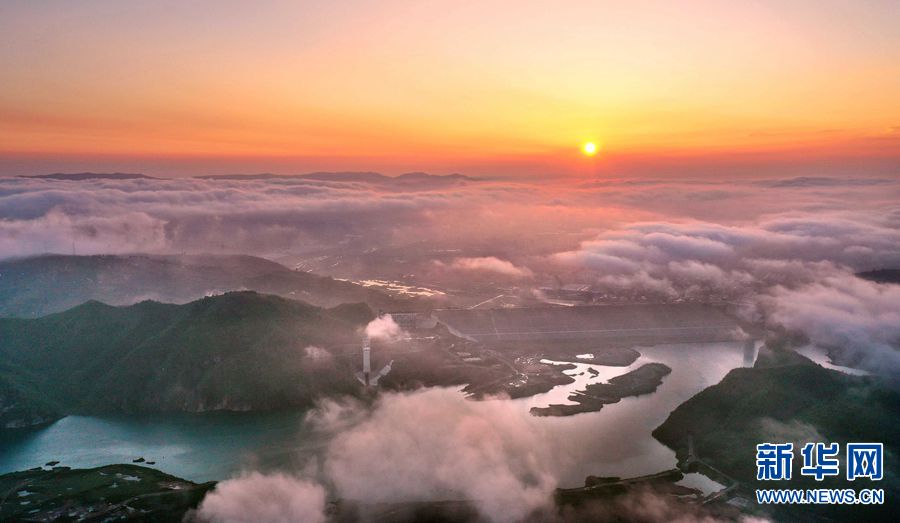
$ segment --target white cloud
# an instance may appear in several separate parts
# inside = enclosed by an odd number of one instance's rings
[[[365,333],[370,339],[374,340],[395,341],[402,337],[403,331],[401,327],[395,322],[390,314],[384,314],[370,321],[365,328]]]
[[[468,271],[479,271],[492,273],[515,278],[524,278],[533,276],[532,271],[525,267],[519,267],[508,261],[492,256],[486,257],[462,257],[454,259],[450,266],[454,269]]]
[[[324,487],[314,482],[284,474],[271,474],[265,475],[255,471],[240,477],[220,482],[204,499],[197,510],[198,520],[214,523],[324,523],[326,494]]]
[[[326,498],[331,497],[359,503],[363,518],[366,505],[391,502],[467,500],[490,522],[519,522],[532,513],[550,514],[553,506],[552,493],[558,482],[562,448],[572,443],[550,441],[527,411],[507,401],[471,401],[454,389],[426,389],[403,393],[383,392],[371,406],[352,399],[322,401],[307,417],[307,422],[319,432],[329,435],[330,442],[324,451],[321,470],[316,481],[288,475],[251,473],[221,483],[204,500],[197,511],[201,520],[215,522],[322,521]],[[329,485],[330,497],[322,485]]]
[[[878,373],[896,377],[900,375],[900,285],[881,285],[848,275],[828,277],[819,282],[792,289],[779,286],[772,291],[772,295],[765,305],[771,309],[770,322],[806,334],[813,343],[825,347],[839,349],[840,358],[845,362]]]
[[[501,522],[519,521],[533,511],[548,506],[557,481],[554,471],[554,457],[535,430],[528,413],[506,402],[472,402],[452,389],[431,389],[412,393],[389,393],[380,397],[371,414],[358,424],[337,434],[329,446],[324,466],[325,473],[342,497],[371,503],[396,501],[462,499],[474,501],[479,510],[492,521]]]
[[[305,356],[310,359],[317,362],[324,362],[331,361],[333,357],[330,352],[322,348],[313,345],[305,347],[304,352]]]

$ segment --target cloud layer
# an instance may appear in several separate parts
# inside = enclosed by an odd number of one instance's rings
[[[690,296],[700,293],[718,292],[727,297],[743,296],[774,285],[798,286],[820,280],[822,276],[877,267],[900,267],[900,228],[895,216],[873,216],[862,213],[841,212],[814,216],[785,214],[748,225],[725,225],[708,222],[642,222],[604,233],[580,244],[580,248],[555,254],[552,260],[572,271],[590,271],[598,284],[612,289],[628,287],[669,296]]]
[[[870,370],[879,374],[900,378],[900,285],[882,285],[843,275],[829,277],[821,281],[796,289],[791,289],[779,286],[772,293],[770,322],[807,335],[813,343],[827,348],[836,349],[832,354],[837,356],[840,363]]]
[[[390,314],[384,314],[374,319],[367,324],[365,328],[365,336],[373,340],[395,341],[403,335],[403,330],[394,320]]]
[[[656,300],[725,300],[743,304],[754,319],[801,331],[817,343],[847,346],[861,365],[872,366],[890,362],[898,337],[892,325],[900,307],[891,290],[856,280],[854,271],[900,267],[900,179],[883,178],[825,177],[712,179],[476,180],[459,177],[437,178],[417,174],[399,181],[364,173],[313,178],[106,180],[72,181],[0,178],[0,258],[47,252],[108,253],[137,252],[231,252],[261,255],[298,267],[348,278],[396,278],[398,274],[459,288],[476,283],[526,286],[583,283],[617,298]]]
[[[848,179],[737,180],[730,182],[649,180],[561,181],[525,181],[416,178],[402,182],[353,176],[330,180],[293,177],[248,180],[166,179],[64,181],[0,177],[0,257],[52,252],[106,253],[121,252],[237,252],[271,256],[338,248],[359,254],[376,247],[382,249],[421,243],[436,250],[448,249],[447,264],[458,258],[457,266],[511,272],[505,261],[515,266],[512,272],[525,271],[523,255],[571,250],[597,233],[616,231],[642,223],[641,230],[659,235],[653,242],[664,249],[668,225],[693,221],[723,226],[720,231],[694,229],[695,244],[682,247],[716,248],[715,241],[754,241],[753,234],[766,233],[772,256],[793,255],[797,248],[811,250],[808,256],[836,255],[832,261],[879,261],[881,247],[890,246],[900,219],[900,181],[881,179]],[[849,249],[841,253],[821,237],[836,234],[838,247]],[[856,246],[852,240],[864,233],[866,243]]]
[[[492,256],[484,257],[462,257],[454,259],[450,266],[453,269],[464,271],[484,272],[514,278],[523,278],[532,276],[532,271],[525,267],[519,267],[508,261]]]

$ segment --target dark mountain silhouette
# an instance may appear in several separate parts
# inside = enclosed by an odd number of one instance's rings
[[[79,181],[97,179],[124,180],[139,179],[159,179],[141,174],[133,173],[103,173],[84,172],[80,173],[56,173],[40,175],[28,175],[20,177],[27,178],[43,179],[66,180]]]
[[[183,303],[209,295],[234,290],[254,290],[301,300],[320,306],[330,307],[349,302],[365,302],[373,307],[393,310],[413,306],[413,302],[393,298],[381,292],[352,283],[290,269],[277,263],[257,257],[241,255],[137,255],[98,255],[88,256],[48,255],[0,261],[0,316],[37,317],[64,310],[89,300],[96,300],[115,305],[126,305],[149,299],[166,302]]]
[[[354,394],[358,387],[342,351],[359,343],[361,328],[375,316],[365,304],[345,305],[325,310],[299,301],[249,292],[232,292],[179,305],[147,301],[127,307],[115,307],[92,300],[69,310],[37,319],[0,318],[0,427],[26,426],[68,413],[232,410],[261,410],[310,406],[318,394]],[[323,350],[307,351],[311,345]]]

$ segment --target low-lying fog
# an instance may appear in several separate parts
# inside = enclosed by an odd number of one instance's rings
[[[184,252],[249,253],[335,277],[441,292],[464,294],[476,287],[498,292],[530,292],[543,286],[586,283],[607,296],[649,300],[727,300],[744,304],[744,316],[803,333],[816,345],[843,347],[846,362],[882,373],[900,373],[896,344],[900,336],[900,287],[876,284],[853,277],[853,272],[900,267],[900,179],[855,177],[852,173],[845,177],[741,178],[716,180],[622,179],[482,179],[416,176],[400,180],[369,175],[250,179],[158,179],[73,181],[14,178],[0,178],[0,258],[49,252],[76,253]]]

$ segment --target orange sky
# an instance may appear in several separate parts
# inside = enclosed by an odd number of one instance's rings
[[[621,169],[728,164],[761,166],[799,162],[814,165],[879,165],[900,173],[900,2],[799,1],[769,2],[624,2],[372,1],[340,2],[264,1],[33,2],[22,0],[0,5],[0,174],[20,174],[33,170],[144,170],[157,174],[364,169],[391,172],[426,170],[500,174],[580,174],[589,162],[577,152],[584,141],[597,141],[603,149],[593,168]]]

